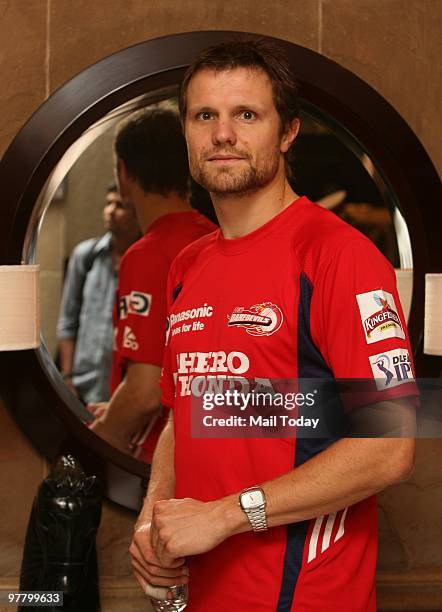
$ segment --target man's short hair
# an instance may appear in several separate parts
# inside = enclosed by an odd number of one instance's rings
[[[189,189],[189,169],[186,143],[182,131],[178,114],[172,110],[155,108],[157,109],[144,109],[132,114],[119,125],[114,144],[116,156],[124,162],[129,176],[137,181],[145,193],[156,193],[164,195],[174,192],[185,198]]]
[[[242,67],[257,69],[261,69],[267,74],[272,86],[274,103],[281,120],[281,131],[282,133],[291,121],[299,116],[299,101],[297,84],[285,54],[280,46],[267,38],[251,39],[242,40],[237,39],[215,45],[204,50],[193,61],[186,72],[180,88],[179,105],[181,119],[184,123],[187,107],[187,92],[190,80],[198,72],[204,69],[209,69],[221,71]]]

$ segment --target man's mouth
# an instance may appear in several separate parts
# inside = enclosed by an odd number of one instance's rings
[[[228,163],[240,161],[244,159],[244,157],[227,154],[225,155],[219,154],[211,156],[208,159],[209,162],[221,163]]]

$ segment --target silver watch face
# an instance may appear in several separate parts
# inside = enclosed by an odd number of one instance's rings
[[[263,494],[261,490],[257,489],[258,490],[247,491],[242,493],[240,497],[240,501],[241,505],[244,510],[251,510],[260,506],[264,504],[265,500]]]

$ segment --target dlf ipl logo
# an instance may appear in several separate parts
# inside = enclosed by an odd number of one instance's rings
[[[409,354],[406,349],[394,349],[383,353],[371,356],[369,358],[377,389],[381,390],[394,387],[413,380],[413,374]]]
[[[271,302],[266,302],[254,305],[247,309],[243,307],[236,307],[233,312],[228,318],[228,327],[243,327],[248,334],[255,336],[268,336],[278,331],[282,324],[283,320],[283,314],[280,308]]]
[[[404,339],[405,336],[401,321],[397,313],[397,309],[392,294],[382,290],[378,290],[356,295],[367,344],[370,344],[387,338],[396,337]]]

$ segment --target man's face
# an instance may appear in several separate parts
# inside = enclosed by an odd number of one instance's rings
[[[125,234],[133,234],[138,226],[133,206],[129,203],[123,203],[121,198],[118,192],[113,191],[106,194],[106,203],[103,210],[104,225],[106,230],[118,235]]]
[[[272,182],[278,172],[284,172],[284,155],[297,133],[281,134],[281,121],[274,104],[272,86],[265,72],[260,69],[236,68],[217,72],[211,69],[203,69],[192,77],[187,90],[187,111],[185,119],[185,134],[188,146],[190,170],[193,178],[210,192],[222,195],[251,193]]]

